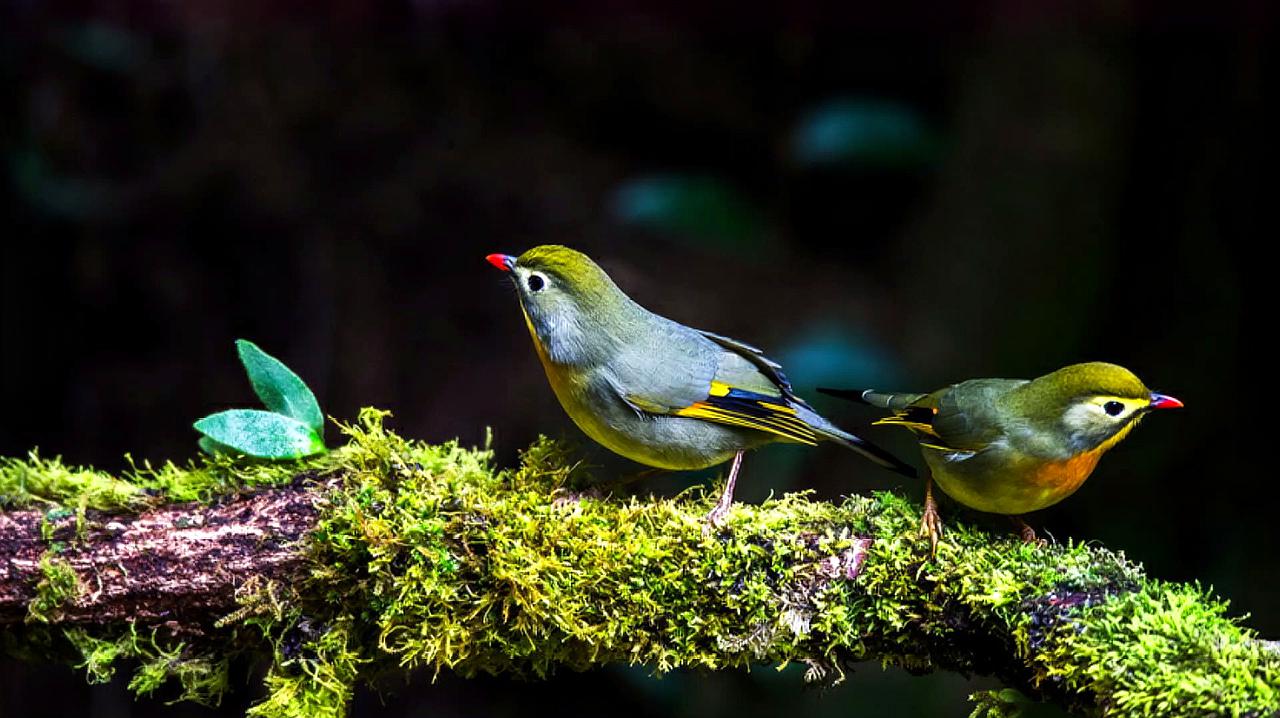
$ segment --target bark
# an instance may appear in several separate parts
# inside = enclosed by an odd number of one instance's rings
[[[57,556],[74,570],[83,589],[57,609],[56,621],[61,624],[88,624],[127,621],[164,623],[179,632],[200,632],[219,617],[235,611],[237,590],[253,576],[290,582],[305,565],[300,543],[317,519],[313,493],[296,485],[249,494],[215,506],[193,503],[160,507],[135,516],[88,511],[82,516],[66,515],[50,520],[43,511],[0,511],[0,624],[23,622],[43,576],[42,560],[53,541],[63,543]],[[77,525],[85,527],[78,537]]]

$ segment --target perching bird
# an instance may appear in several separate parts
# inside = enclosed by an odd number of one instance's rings
[[[932,495],[932,481],[959,503],[979,511],[1009,515],[1027,541],[1036,536],[1020,515],[1054,505],[1076,491],[1093,471],[1103,453],[1120,441],[1152,410],[1182,407],[1180,400],[1150,391],[1131,371],[1111,363],[1094,362],[1072,365],[1033,380],[973,379],[925,395],[820,388],[819,392],[863,402],[894,413],[874,423],[900,425],[916,433],[932,476],[926,478],[926,503],[921,529],[935,548],[942,526]]]
[[[485,259],[511,276],[538,355],[557,398],[573,421],[591,438],[620,455],[649,466],[669,470],[697,470],[733,459],[723,496],[706,519],[716,526],[730,507],[743,452],[771,442],[789,442],[812,445],[823,439],[843,445],[894,471],[915,477],[913,469],[883,450],[835,427],[797,396],[778,365],[753,346],[717,334],[696,330],[648,311],[629,298],[596,263],[582,253],[563,246],[539,246],[517,257],[493,253]]]

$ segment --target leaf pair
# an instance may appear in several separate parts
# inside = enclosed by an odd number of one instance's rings
[[[193,426],[204,435],[198,443],[206,453],[237,453],[264,459],[297,459],[326,451],[323,439],[324,417],[313,393],[302,380],[283,363],[264,352],[253,343],[243,339],[236,342],[238,354],[256,393],[268,410],[240,409],[224,411],[202,418]]]

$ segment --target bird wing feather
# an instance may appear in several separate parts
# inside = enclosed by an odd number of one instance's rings
[[[815,445],[818,437],[813,428],[798,415],[796,405],[808,407],[792,394],[790,385],[777,363],[769,359],[757,348],[719,335],[698,332],[675,342],[665,343],[667,353],[674,346],[685,347],[679,360],[655,364],[652,357],[660,355],[641,350],[617,363],[615,386],[621,398],[638,412],[692,418],[770,433],[798,443]]]
[[[922,443],[936,449],[955,452],[979,452],[1005,435],[1005,428],[999,399],[1023,380],[980,379],[963,382],[923,396],[893,415],[874,423],[900,425],[927,436]]]

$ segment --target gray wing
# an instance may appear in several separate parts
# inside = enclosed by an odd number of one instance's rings
[[[700,331],[701,335],[727,350],[736,358],[744,360],[755,368],[756,372],[766,378],[774,387],[773,391],[808,408],[806,403],[794,394],[791,383],[782,371],[781,365],[764,355],[763,350],[744,342],[710,332]],[[736,367],[726,367],[726,371],[742,373],[741,380],[750,381],[744,368]]]
[[[658,414],[673,413],[706,398],[718,368],[720,349],[697,332],[665,319],[642,340],[629,342],[609,363],[608,372],[611,381],[621,397],[639,411]]]
[[[1026,380],[992,379],[978,379],[960,383],[933,395],[937,412],[930,423],[934,434],[945,448],[974,452],[980,451],[1007,434],[999,399],[1011,389],[1023,384]]]
[[[765,432],[799,443],[816,444],[818,437],[814,429],[798,412],[809,408],[794,397],[777,364],[768,359],[756,348],[718,335],[710,335],[676,325],[649,342],[634,342],[616,358],[611,369],[616,392],[638,413],[674,415]]]

